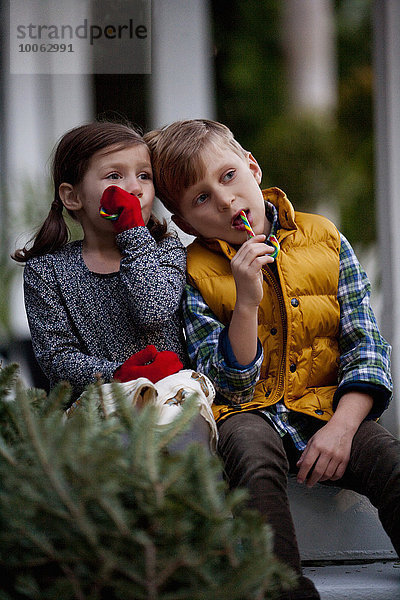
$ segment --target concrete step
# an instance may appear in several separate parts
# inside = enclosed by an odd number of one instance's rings
[[[389,538],[383,529],[376,510],[371,504],[367,498],[351,491],[345,490],[332,486],[318,485],[311,489],[296,483],[296,479],[291,476],[288,483],[289,498],[297,535],[302,561],[330,562],[334,561],[359,563],[383,560],[396,561],[398,558]]]
[[[390,540],[383,529],[376,510],[364,496],[332,486],[318,485],[311,489],[297,483],[291,475],[288,486],[290,503],[296,530],[305,575],[313,580],[321,596],[321,600],[400,600],[400,562]]]
[[[307,566],[303,567],[304,574],[312,580],[320,594],[322,600],[400,600],[400,561],[378,561],[367,564],[336,564],[317,566]]]

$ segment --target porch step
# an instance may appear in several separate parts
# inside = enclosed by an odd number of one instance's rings
[[[400,562],[389,538],[382,528],[376,510],[364,496],[332,486],[319,485],[311,489],[297,483],[295,477],[290,476],[288,486],[290,504],[296,529],[304,574],[313,580],[321,596],[321,600],[400,600]]]
[[[307,566],[303,567],[304,574],[312,580],[320,594],[322,600],[400,600],[400,561],[378,561],[368,564],[351,564],[316,566]]]
[[[311,489],[297,483],[295,477],[291,476],[288,483],[289,499],[297,534],[301,557],[303,561],[323,561],[356,562],[360,563],[384,560],[394,561],[398,560],[397,556],[389,538],[383,529],[378,517],[377,511],[365,497],[351,491],[345,490],[332,486],[318,485]]]

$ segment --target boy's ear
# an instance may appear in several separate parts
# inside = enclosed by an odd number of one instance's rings
[[[185,233],[196,237],[199,235],[197,231],[188,223],[181,217],[178,215],[173,214],[171,217],[172,221]]]
[[[247,157],[249,162],[249,167],[253,174],[258,184],[261,185],[262,177],[262,172],[261,168],[256,160],[250,152]]]
[[[59,195],[64,206],[68,210],[72,211],[76,211],[82,208],[82,203],[78,195],[71,184],[66,183],[62,183],[59,187]]]

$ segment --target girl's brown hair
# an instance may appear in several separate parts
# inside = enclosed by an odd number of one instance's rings
[[[205,119],[194,119],[175,122],[161,129],[148,132],[144,137],[150,150],[156,194],[161,201],[170,212],[180,215],[179,202],[182,192],[203,177],[205,169],[204,160],[205,153],[210,144],[224,148],[228,148],[240,156],[246,156],[246,152],[234,137],[229,128],[218,122]]]
[[[116,150],[139,144],[147,145],[141,134],[132,125],[106,121],[97,121],[74,128],[62,136],[56,148],[52,162],[52,176],[54,188],[54,196],[48,216],[38,231],[24,248],[17,250],[11,257],[18,262],[24,262],[33,257],[55,252],[69,241],[70,233],[63,216],[63,206],[59,193],[59,188],[62,183],[67,183],[74,185],[81,183],[88,168],[91,157],[97,152],[111,146]],[[160,223],[152,216],[149,222],[150,233],[158,240],[166,234],[166,223]],[[74,218],[73,212],[68,212]]]

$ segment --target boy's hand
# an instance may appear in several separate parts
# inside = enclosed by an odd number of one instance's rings
[[[241,246],[231,262],[232,273],[235,280],[237,294],[236,305],[247,306],[252,307],[259,306],[263,296],[263,280],[262,267],[274,260],[270,255],[275,249],[265,243],[266,235],[257,235],[248,240]]]
[[[315,483],[330,480],[335,481],[343,477],[349,462],[353,438],[362,422],[368,415],[373,405],[373,400],[369,395],[354,391],[344,394],[341,398],[335,412],[329,421],[311,437],[297,464],[299,468],[297,480],[300,484],[306,482],[307,487],[312,487]]]
[[[343,431],[342,427],[332,422],[333,417],[330,421],[311,437],[297,464],[299,471],[297,476],[297,480],[300,484],[306,482],[307,487],[312,487],[318,482],[329,480],[335,481],[339,479],[344,475],[350,456],[352,442],[354,435],[352,431]]]
[[[243,365],[249,365],[257,355],[258,308],[263,296],[263,279],[262,268],[265,264],[270,263],[274,260],[270,255],[275,249],[264,243],[266,235],[257,235],[245,242],[240,248],[231,262],[231,268],[235,280],[237,296],[228,334],[231,346],[237,362]]]
[[[129,193],[117,186],[109,186],[104,191],[100,203],[100,213],[103,218],[111,219],[115,232],[119,233],[138,226],[145,226],[141,211],[141,206],[138,198],[134,195]]]

